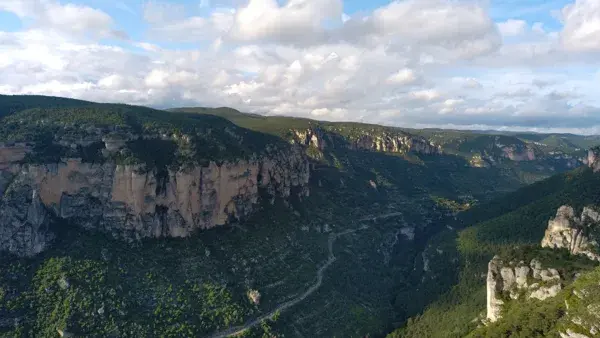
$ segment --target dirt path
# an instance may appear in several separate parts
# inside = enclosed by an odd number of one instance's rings
[[[210,338],[222,338],[239,335],[245,331],[258,325],[263,321],[267,319],[272,319],[278,312],[282,312],[291,307],[303,301],[317,290],[319,289],[322,284],[324,272],[337,260],[333,253],[333,246],[338,237],[369,228],[363,225],[362,227],[352,230],[347,230],[343,232],[330,234],[328,241],[328,259],[325,264],[318,269],[317,274],[317,282],[309,288],[301,295],[296,298],[282,304],[281,304],[269,313],[248,322],[242,326],[232,327],[224,331],[218,332],[210,336]]]

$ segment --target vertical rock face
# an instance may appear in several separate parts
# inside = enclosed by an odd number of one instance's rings
[[[488,264],[488,271],[486,283],[487,293],[487,321],[494,322],[501,318],[502,307],[507,300],[514,299],[518,299],[522,297],[531,298],[535,298],[541,300],[556,296],[562,289],[562,279],[560,274],[556,269],[548,268],[544,269],[539,261],[534,258],[528,265],[524,262],[515,263],[511,262],[506,263],[499,256],[495,256]]]
[[[18,176],[11,187],[4,191],[0,203],[0,250],[5,250],[16,254],[20,256],[31,256],[41,252],[46,248],[48,242],[52,239],[52,235],[48,231],[48,227],[50,220],[50,215],[43,204],[37,190],[28,184],[27,180],[22,180]],[[10,200],[10,203],[6,203],[5,200]]]
[[[441,153],[441,148],[423,138],[410,135],[390,134],[385,133],[380,135],[370,135],[366,134],[362,135],[354,142],[353,146],[358,149],[364,149],[384,152],[403,153],[413,152],[423,154],[437,154]]]
[[[585,255],[591,259],[600,260],[600,256],[597,242],[593,235],[596,231],[600,230],[600,213],[591,207],[585,207],[582,212],[581,216],[577,216],[573,208],[569,206],[561,206],[558,210],[555,218],[549,221],[548,227],[543,238],[541,243],[542,247],[559,248],[566,248],[573,254],[578,254]]]
[[[596,147],[591,149],[588,152],[587,163],[589,167],[593,169],[594,173],[600,171],[600,148]]]
[[[293,187],[300,187],[305,195],[310,174],[308,161],[300,150],[278,152],[254,161],[242,160],[217,164],[213,162],[206,166],[195,166],[169,169],[163,174],[140,165],[117,165],[113,163],[97,164],[83,163],[77,159],[71,159],[59,164],[16,166],[11,167],[12,172],[5,170],[0,177],[0,249],[10,251],[20,255],[33,255],[43,250],[52,236],[46,230],[51,216],[66,220],[83,228],[100,230],[111,233],[116,237],[133,238],[156,237],[186,237],[198,229],[206,229],[225,224],[232,219],[240,219],[250,215],[259,199],[259,187],[272,196],[289,197]]]
[[[300,144],[308,146],[313,146],[318,149],[323,150],[326,148],[327,144],[333,142],[328,142],[324,139],[328,138],[322,130],[317,128],[313,128],[303,131],[295,131],[295,136]]]
[[[430,142],[425,138],[403,133],[376,132],[372,133],[361,132],[360,135],[349,137],[345,140],[345,146],[354,149],[367,150],[380,152],[403,153],[407,153],[411,152],[423,154],[441,154],[441,147]],[[327,147],[336,147],[335,141],[336,137],[325,131],[317,128],[312,128],[307,130],[294,132],[296,142],[305,145],[311,145],[321,150]],[[338,141],[340,136],[338,134]]]
[[[497,295],[504,290],[503,279],[500,272],[502,262],[498,256],[496,256],[488,263],[488,270],[486,282],[487,298],[487,319],[491,322],[497,321],[501,316],[502,306],[504,303]]]
[[[506,146],[502,148],[502,150],[505,157],[513,161],[518,161],[516,162],[525,161],[531,161],[536,160],[536,157],[534,149],[530,147],[525,147],[521,148],[513,146]]]
[[[32,147],[27,144],[19,143],[17,144],[9,144],[11,145],[4,144],[0,144],[0,170],[5,169],[13,163],[23,160],[28,153],[31,152]]]

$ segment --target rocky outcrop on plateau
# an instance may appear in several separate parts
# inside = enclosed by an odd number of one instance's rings
[[[51,218],[56,218],[84,228],[108,232],[119,238],[134,239],[153,237],[185,237],[200,229],[206,229],[225,224],[232,220],[247,217],[254,211],[262,193],[271,198],[288,197],[294,192],[304,196],[308,194],[307,184],[310,176],[308,160],[300,149],[292,148],[284,150],[274,151],[252,160],[227,161],[220,163],[212,161],[207,165],[188,165],[175,168],[168,168],[163,172],[140,165],[121,165],[109,160],[101,164],[86,163],[79,159],[65,159],[61,163],[35,164],[8,163],[0,173],[0,250],[6,250],[21,256],[31,256],[43,250],[53,235],[48,232],[48,225]]]
[[[577,216],[573,207],[564,205],[559,208],[555,218],[550,220],[546,231],[541,243],[542,247],[557,248],[563,248],[568,249],[571,254],[575,254],[584,255],[591,259],[600,261],[600,253],[599,246],[594,234],[600,233],[600,213],[590,206],[584,207],[580,216]]]
[[[591,168],[592,168],[594,172],[599,172],[600,170],[600,147],[595,147],[588,150],[587,165]]]
[[[519,162],[524,161],[533,161],[537,159],[534,148],[530,146],[522,146],[520,147],[512,145],[514,146],[499,146],[502,150],[504,157],[510,159],[510,160]]]
[[[300,144],[313,146],[320,150],[323,150],[328,147],[345,147],[356,150],[366,150],[379,152],[398,153],[408,153],[410,152],[422,154],[441,154],[442,150],[440,146],[433,143],[422,137],[400,132],[385,132],[381,131],[373,132],[362,130],[355,135],[344,137],[334,131],[330,131],[318,128],[312,128],[305,130],[298,130],[294,131],[294,141]]]
[[[527,299],[532,298],[542,300],[556,296],[562,289],[562,278],[558,270],[551,268],[544,268],[539,260],[533,259],[528,263],[521,261],[517,263],[513,262],[504,262],[499,256],[495,256],[489,263],[486,283],[487,295],[487,321],[494,322],[501,318],[502,307],[506,301],[523,298]]]
[[[506,262],[500,256],[496,256],[488,263],[488,268],[486,285],[487,291],[487,323],[496,322],[501,318],[503,306],[509,301],[517,299],[532,298],[543,300],[558,295],[563,289],[566,281],[575,280],[575,284],[582,283],[577,272],[568,272],[550,267],[543,267],[540,261],[534,258],[528,263],[521,261],[517,263],[513,260]],[[592,260],[600,261],[598,245],[593,235],[598,233],[600,223],[600,213],[592,206],[584,207],[579,217],[573,207],[564,205],[559,208],[555,217],[549,221],[547,229],[541,243],[542,247],[557,249],[566,249],[573,255],[582,255]],[[572,296],[567,296],[566,306],[568,311],[565,317],[567,321],[560,334],[562,338],[593,337],[600,333],[600,328],[595,325],[600,317],[600,309],[596,300],[592,300],[588,291],[578,291],[577,286],[571,289]],[[580,329],[574,331],[574,327],[586,327],[591,335],[584,335]],[[587,284],[597,289],[597,280]],[[592,272],[591,276],[599,277],[598,272]],[[586,306],[576,305],[583,302],[589,302]]]

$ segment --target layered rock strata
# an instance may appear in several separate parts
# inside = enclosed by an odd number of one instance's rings
[[[7,250],[22,256],[31,256],[43,250],[53,236],[46,230],[51,216],[85,228],[104,231],[119,237],[130,239],[153,237],[186,237],[198,229],[206,229],[225,224],[231,220],[244,218],[251,214],[259,200],[259,189],[271,196],[289,197],[296,186],[300,194],[308,195],[307,184],[310,176],[308,160],[299,149],[274,153],[255,160],[243,160],[166,169],[162,172],[147,169],[142,165],[118,165],[112,162],[101,164],[84,163],[79,159],[67,159],[58,164],[24,165],[13,163],[0,172],[0,250]]]
[[[341,136],[337,134],[317,128],[312,128],[307,130],[295,131],[294,136],[296,142],[305,145],[310,145],[322,150],[328,147],[339,147],[341,146],[357,150],[366,150],[379,152],[400,153],[407,153],[412,152],[422,154],[442,154],[441,147],[430,142],[425,138],[404,133],[379,132],[375,133],[362,132],[358,135],[352,137],[344,138],[344,142],[336,142]]]

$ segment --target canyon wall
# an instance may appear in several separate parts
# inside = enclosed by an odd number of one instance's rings
[[[142,165],[119,165],[113,162],[101,164],[84,163],[79,159],[67,159],[57,164],[9,164],[0,173],[0,250],[6,250],[22,256],[30,256],[41,252],[53,236],[47,231],[50,219],[57,218],[87,229],[100,230],[121,238],[134,239],[153,237],[186,237],[198,229],[207,229],[226,224],[230,220],[246,218],[253,212],[260,197],[259,188],[269,197],[290,197],[295,186],[299,195],[308,195],[307,184],[310,176],[308,160],[301,149],[283,150],[255,160],[243,160],[166,169],[165,173],[147,169]]]
[[[328,147],[334,148],[339,147],[344,147],[356,150],[366,150],[379,152],[398,153],[407,153],[412,152],[422,154],[441,154],[442,150],[440,146],[434,144],[422,137],[399,132],[395,133],[389,132],[376,132],[370,133],[366,131],[362,131],[356,135],[343,137],[339,134],[318,128],[313,128],[305,130],[298,130],[294,131],[294,138],[297,143],[308,146],[313,146],[321,150],[323,150]]]

